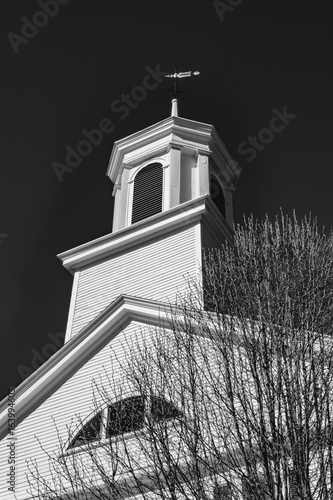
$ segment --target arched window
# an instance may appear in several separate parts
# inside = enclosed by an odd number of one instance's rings
[[[109,406],[108,409],[108,415],[106,437],[110,437],[138,430],[144,426],[145,401],[142,396],[136,396],[138,397],[127,398]]]
[[[140,170],[135,177],[134,184],[132,215],[132,224],[151,216],[161,212],[162,208],[163,182],[163,169],[161,163],[151,163]]]
[[[225,200],[222,188],[220,184],[214,175],[210,175],[210,195],[212,200],[222,215],[225,217]]]
[[[179,410],[171,403],[161,398],[154,396],[148,398],[144,396],[136,396],[124,399],[110,405],[104,410],[99,412],[95,415],[83,426],[70,443],[69,448],[73,448],[104,439],[136,431],[144,428],[146,419],[150,418],[154,422],[173,419],[181,416]],[[106,425],[103,425],[103,418]]]
[[[96,441],[100,438],[102,418],[102,412],[99,412],[91,418],[81,429],[76,435],[74,439],[70,442],[69,448],[72,448]]]

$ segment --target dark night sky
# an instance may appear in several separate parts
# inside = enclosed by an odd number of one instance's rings
[[[1,332],[0,397],[5,396],[8,387],[20,384],[19,364],[31,368],[34,353],[41,353],[49,341],[48,333],[65,332],[72,282],[72,277],[62,266],[56,254],[110,232],[112,220],[112,185],[105,174],[113,142],[167,117],[170,113],[169,81],[160,84],[130,111],[127,117],[110,109],[112,103],[142,83],[147,66],[171,72],[176,62],[181,70],[200,70],[201,76],[180,81],[185,92],[180,99],[180,116],[213,124],[243,171],[234,200],[235,222],[241,222],[243,214],[274,217],[281,208],[288,214],[295,209],[299,217],[311,212],[328,231],[332,224],[332,132],[333,98],[331,1],[225,0],[229,7],[222,21],[211,1],[195,0],[142,1],[104,0],[63,0],[58,12],[25,43],[6,37],[9,32],[22,36],[23,17],[43,23],[43,17],[34,16],[41,8],[35,0],[2,0],[0,7],[1,57],[2,64],[1,79],[0,260],[0,302]],[[96,128],[102,118],[112,119],[115,129],[70,173],[64,173],[60,183],[51,165],[55,161],[65,164],[66,146],[74,148],[84,137],[81,130]],[[253,160],[238,147],[251,136],[269,137],[263,128],[268,127],[274,115],[273,109],[282,112],[285,106],[288,114],[297,115],[258,152]],[[18,43],[15,54],[12,44]]]

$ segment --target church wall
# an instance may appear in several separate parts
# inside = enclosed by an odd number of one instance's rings
[[[202,227],[202,249],[207,252],[211,249],[217,248],[221,245],[218,245],[213,237],[208,231],[205,227]]]
[[[198,233],[195,226],[186,229],[120,254],[106,261],[90,267],[80,272],[78,286],[72,330],[72,337],[84,327],[106,307],[121,294],[126,294],[144,298],[166,302],[175,300],[177,292],[183,292],[186,287],[186,275],[195,276],[198,268],[198,253],[196,248],[201,246],[198,240]]]
[[[145,326],[140,323],[133,322],[120,334],[112,341],[113,355],[110,348],[111,342],[106,345],[58,389],[21,423],[17,427],[15,431],[16,441],[16,486],[15,491],[17,500],[21,500],[30,498],[27,492],[28,484],[25,476],[28,471],[26,461],[32,458],[38,462],[40,472],[48,477],[48,459],[45,452],[52,454],[57,453],[60,437],[66,444],[68,440],[67,426],[72,425],[72,432],[76,429],[78,424],[77,415],[84,419],[92,415],[96,408],[92,398],[95,391],[96,401],[100,403],[104,400],[92,386],[92,381],[95,380],[99,387],[104,387],[112,398],[114,391],[113,383],[118,384],[121,378],[121,368],[125,363],[127,353],[126,344],[135,341],[136,334],[140,333]],[[0,499],[10,499],[15,497],[8,491],[7,479],[8,467],[7,458],[8,454],[7,447],[8,441],[5,437],[0,444]],[[45,451],[42,451],[37,439],[38,438]],[[146,335],[150,335],[150,328]]]

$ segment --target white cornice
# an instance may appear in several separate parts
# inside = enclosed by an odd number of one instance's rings
[[[203,135],[209,137],[212,129],[212,125],[202,123],[178,117],[168,117],[168,118],[137,132],[115,142],[113,147],[107,171],[107,174],[114,183],[118,174],[116,170],[121,163],[125,152],[135,150],[159,140],[172,133],[180,134],[186,139],[192,138],[196,136],[198,138]]]
[[[114,143],[106,175],[110,178],[113,183],[117,184],[121,175],[124,164],[130,165],[134,162],[144,159],[147,155],[156,154],[161,154],[166,151],[168,142],[173,142],[186,147],[197,148],[208,151],[212,150],[214,160],[218,163],[223,164],[228,172],[230,184],[236,184],[241,171],[239,166],[227,150],[223,142],[212,125],[183,118],[173,116],[168,118],[149,127],[135,133]]]
[[[73,274],[77,270],[124,250],[127,251],[133,247],[182,228],[192,225],[195,221],[199,220],[206,211],[209,197],[205,195],[201,197],[184,203],[164,212],[155,215],[133,225],[113,233],[107,235],[57,255],[67,270]]]
[[[78,333],[18,387],[15,392],[15,416],[17,425],[25,418],[74,373],[96,353],[111,340],[117,336],[130,322],[136,321],[151,325],[160,325],[167,321],[168,310],[170,314],[170,307],[166,304],[159,302],[129,296],[121,295],[90,323]],[[0,440],[8,433],[7,425],[8,420],[7,397],[0,404]]]

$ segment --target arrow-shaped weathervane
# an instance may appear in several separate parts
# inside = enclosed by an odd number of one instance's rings
[[[183,78],[187,77],[196,76],[200,74],[200,72],[199,71],[195,71],[177,72],[177,67],[175,67],[175,72],[171,74],[165,74],[164,76],[167,78],[174,78],[175,80],[173,88],[168,89],[173,95],[174,98],[177,98],[177,96],[184,92],[180,90],[177,83],[179,78]]]

